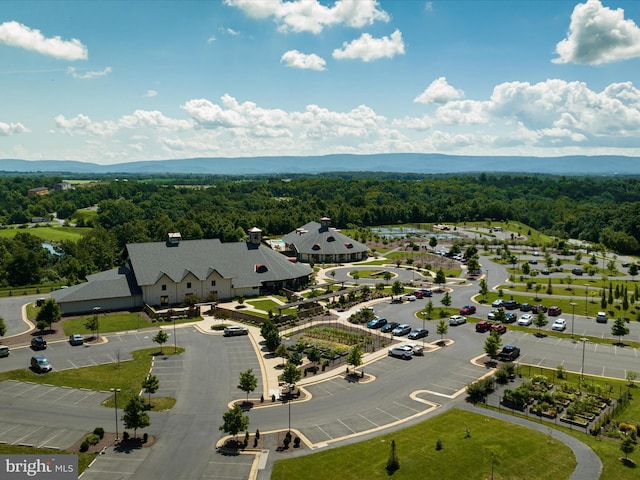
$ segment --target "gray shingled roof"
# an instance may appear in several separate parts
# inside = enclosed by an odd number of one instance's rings
[[[259,286],[264,282],[288,280],[310,275],[313,271],[308,266],[290,261],[286,257],[264,245],[257,246],[246,242],[221,243],[219,239],[208,239],[204,240],[183,240],[176,246],[169,246],[164,242],[156,242],[127,244],[128,255],[139,286],[155,284],[164,275],[175,282],[179,282],[190,272],[199,280],[206,280],[214,270],[225,278],[232,278],[234,288]],[[262,273],[258,272],[256,266],[263,266]]]
[[[50,296],[58,302],[77,302],[96,299],[117,298],[129,297],[134,295],[141,294],[141,290],[137,285],[132,271],[126,266],[122,266],[110,270],[87,276],[87,282],[64,289],[53,291]]]
[[[357,252],[364,252],[368,251],[368,246],[354,240],[331,227],[327,229],[323,229],[320,223],[313,221],[285,235],[282,239],[286,245],[295,245],[297,252],[305,254],[317,254],[332,255],[349,254]],[[299,230],[307,232],[300,235]],[[313,248],[316,244],[319,248]],[[347,247],[351,244],[351,248]]]

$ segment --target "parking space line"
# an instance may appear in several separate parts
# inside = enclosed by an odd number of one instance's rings
[[[337,421],[353,433],[355,433],[357,432],[352,429],[341,420],[339,419],[337,419]]]
[[[406,409],[416,412],[420,412],[422,410],[418,410],[411,407],[407,405],[400,403],[396,401],[393,402],[393,403]]]
[[[80,399],[77,401],[73,403],[76,404],[77,404],[83,401],[92,396],[93,396],[94,392],[89,392],[88,394],[84,396]]]
[[[43,442],[39,445],[38,444],[38,448],[43,448],[47,446],[47,444],[63,433],[64,433],[68,430],[67,429],[63,429],[58,431],[54,435]]]
[[[41,385],[37,384],[33,384],[29,386],[30,388],[23,390],[21,390],[18,394],[14,395],[11,396],[13,397],[18,397],[23,395],[29,392],[34,389],[38,388]]]
[[[28,437],[44,428],[42,425],[35,430],[25,435],[14,442],[14,446],[16,444],[20,444],[24,439],[28,438]]]
[[[400,418],[385,411],[377,407],[375,408],[382,413],[383,413],[395,419],[396,420],[400,420]]]
[[[0,437],[1,437],[10,432],[14,429],[20,426],[19,424],[15,424],[15,425],[7,430],[0,432]]]
[[[334,437],[332,437],[318,425],[313,425],[322,432],[328,439],[332,439]]]
[[[368,418],[359,413],[358,412],[358,416],[359,416],[363,419],[367,421],[376,427],[379,427],[379,425],[372,421]]]

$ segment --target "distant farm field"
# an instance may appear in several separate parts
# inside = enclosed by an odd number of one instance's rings
[[[40,227],[24,228],[12,228],[0,229],[0,237],[5,238],[14,238],[17,233],[28,233],[41,239],[47,242],[59,242],[64,240],[77,241],[93,229],[89,228],[69,227],[57,226],[38,226]]]

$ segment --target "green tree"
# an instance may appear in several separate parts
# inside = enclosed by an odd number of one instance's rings
[[[240,373],[238,388],[242,391],[246,393],[246,401],[248,404],[248,395],[256,389],[258,381],[256,376],[253,372],[253,369],[249,368],[249,369]]]
[[[544,312],[540,311],[535,315],[533,322],[536,327],[538,327],[539,332],[537,333],[541,334],[541,328],[547,325],[548,324],[548,320]]]
[[[523,263],[521,268],[523,275],[528,276],[529,276],[531,272],[531,268],[528,262],[524,262],[526,263]]]
[[[279,331],[275,325],[273,326],[275,327],[267,329],[263,335],[265,342],[265,346],[269,352],[275,352],[281,344],[282,341],[280,336]]]
[[[491,475],[490,479],[494,480],[494,474],[495,466],[500,465],[500,461],[504,456],[504,451],[500,446],[496,445],[492,445],[485,448],[487,455],[487,460],[490,464],[491,470]]]
[[[346,364],[354,366],[354,374],[356,368],[362,364],[363,360],[363,352],[361,347],[358,343],[351,348],[349,353],[346,358]]]
[[[440,319],[440,320],[436,327],[436,333],[440,335],[441,337],[441,342],[443,341],[443,337],[447,334],[448,330],[448,322],[443,318],[444,319]]]
[[[6,332],[6,325],[4,320],[3,317],[0,317],[0,336],[4,336]]]
[[[501,337],[499,333],[495,331],[492,331],[485,341],[484,350],[489,357],[493,358],[497,355],[502,343]]]
[[[479,289],[478,293],[484,298],[485,302],[488,294],[488,287],[487,283],[486,278],[482,278],[479,283]]]
[[[638,275],[638,265],[635,263],[633,263],[629,266],[628,273],[632,278],[632,281],[634,281],[634,277]]]
[[[143,380],[142,385],[143,390],[148,394],[148,405],[151,409],[151,394],[156,393],[159,388],[159,379],[154,375],[148,374],[146,378]]]
[[[635,444],[634,440],[630,437],[629,436],[625,436],[622,441],[620,447],[621,451],[623,452],[625,456],[625,460],[628,460],[628,455],[630,455],[635,449]]]
[[[89,331],[93,332],[97,332],[99,327],[99,319],[98,315],[94,315],[92,316],[87,318],[84,323],[84,327]],[[98,340],[97,335],[96,336],[96,340]]]
[[[612,335],[618,337],[619,341],[620,344],[622,336],[629,334],[630,330],[626,325],[625,319],[619,317],[613,322],[611,329]]]
[[[496,308],[495,319],[496,321],[502,323],[504,323],[506,320],[506,313],[504,309],[502,308],[498,308],[497,310]]]
[[[307,357],[308,361],[312,363],[317,370],[317,365],[321,360],[321,353],[319,349],[315,346],[312,347],[312,348],[308,350],[307,355]]]
[[[388,270],[386,270],[383,274],[383,278],[388,284],[389,280],[393,277],[393,274]]]
[[[431,320],[433,313],[434,307],[433,303],[430,299],[426,304],[424,310],[424,316],[426,320]]]
[[[601,306],[602,310],[606,310],[607,306],[607,301],[605,291],[603,287],[601,301]]]
[[[434,282],[442,288],[442,287],[446,282],[446,277],[444,272],[441,267],[436,273],[435,279]]]
[[[249,426],[249,417],[244,415],[242,408],[238,405],[234,405],[233,407],[223,414],[223,424],[219,426],[219,430],[236,437],[236,443],[238,432],[247,431]]]
[[[429,246],[433,249],[435,249],[438,243],[437,239],[435,236],[431,236],[429,242]]]
[[[590,258],[589,263],[590,265],[595,267],[596,266],[598,262],[596,258],[595,254],[591,254],[593,255]]]
[[[42,322],[47,325],[48,328],[51,328],[51,325],[59,321],[62,315],[61,310],[59,306],[54,299],[47,299],[36,316],[36,322],[38,323]]]
[[[301,379],[301,374],[296,365],[290,362],[287,362],[283,370],[281,377],[282,380],[285,384],[290,385],[292,389],[295,388],[296,383]]]
[[[450,295],[449,292],[445,292],[441,299],[441,302],[443,306],[448,307],[452,304],[452,300]]]
[[[285,364],[285,360],[289,358],[289,352],[286,346],[287,345],[285,345],[281,343],[276,349],[275,351],[275,355],[283,359],[282,364],[283,368]]]
[[[399,295],[403,293],[405,289],[401,282],[397,280],[393,283],[392,288],[392,295]]]
[[[150,424],[150,419],[148,414],[145,410],[144,402],[140,396],[133,396],[124,408],[124,414],[121,420],[124,422],[125,428],[134,430],[134,437],[137,436],[137,429],[147,428]]]
[[[154,336],[152,337],[152,341],[159,344],[160,346],[160,354],[164,353],[163,352],[163,344],[167,342],[169,337],[167,333],[162,329],[159,329],[158,333]]]

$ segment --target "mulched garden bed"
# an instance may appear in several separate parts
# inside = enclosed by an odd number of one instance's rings
[[[120,440],[117,444],[119,448],[125,450],[150,447],[155,443],[155,437],[149,435],[147,438],[147,442],[143,442],[143,436],[138,434],[137,438],[131,437],[127,440],[123,440],[120,433]],[[96,445],[90,445],[88,450],[81,453],[98,454],[105,448],[115,445],[116,436],[115,433],[105,432],[103,437]],[[67,451],[75,453],[80,453],[80,447],[86,437],[90,432],[80,437],[77,442],[67,449]]]

